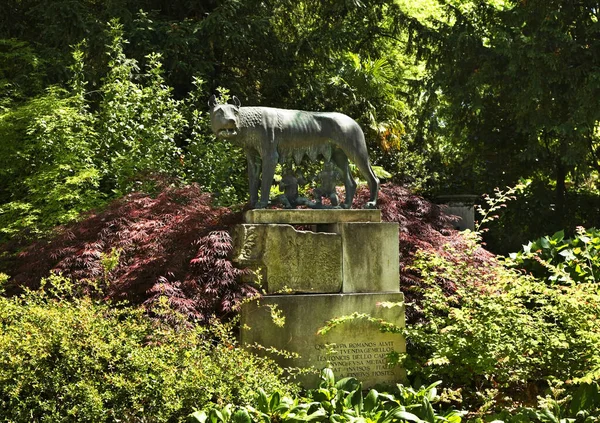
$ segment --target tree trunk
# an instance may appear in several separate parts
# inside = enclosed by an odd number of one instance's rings
[[[560,157],[558,157],[556,165],[556,193],[555,208],[556,212],[557,220],[559,227],[564,229],[565,211],[565,205],[566,187],[565,183],[567,170],[565,166]]]

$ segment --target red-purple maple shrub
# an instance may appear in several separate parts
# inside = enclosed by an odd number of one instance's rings
[[[133,304],[145,303],[151,308],[160,295],[165,295],[173,307],[192,318],[207,320],[214,314],[221,316],[230,312],[241,299],[256,292],[249,284],[238,283],[239,276],[247,271],[235,268],[227,257],[233,243],[226,228],[241,221],[241,213],[234,213],[227,208],[212,208],[210,195],[202,192],[196,184],[182,188],[167,188],[155,197],[137,193],[131,194],[113,202],[103,211],[91,214],[82,221],[59,229],[51,239],[37,242],[25,248],[9,261],[0,262],[2,270],[12,276],[9,288],[29,287],[36,288],[41,278],[54,271],[81,281],[94,281],[100,284],[104,297],[116,300],[127,300]],[[120,252],[117,266],[109,272],[102,263],[104,257],[114,251]]]
[[[5,254],[0,254],[0,270],[12,276],[10,282],[14,290],[24,286],[35,288],[49,271],[58,272],[80,281],[94,281],[101,285],[104,297],[116,300],[126,300],[152,308],[161,296],[165,296],[173,307],[189,317],[206,321],[213,315],[223,316],[231,312],[242,299],[257,293],[253,286],[241,282],[239,277],[248,271],[234,267],[229,258],[232,242],[228,229],[242,220],[241,212],[234,213],[230,209],[212,207],[210,195],[202,192],[198,186],[193,185],[183,188],[166,188],[156,197],[137,193],[131,194],[113,202],[103,211],[91,214],[84,220],[57,230],[53,238],[31,244],[15,255],[10,253],[16,245],[4,245]],[[460,233],[452,228],[453,217],[444,214],[443,208],[413,194],[406,188],[391,184],[383,184],[380,191],[379,204],[384,221],[399,223],[400,269],[400,286],[409,302],[420,302],[420,273],[411,267],[415,252],[420,249],[434,251],[452,261],[464,260],[475,267],[491,259],[492,255],[480,247],[472,253],[471,245]],[[118,263],[110,272],[102,263],[103,258],[115,251],[120,252]],[[368,189],[360,187],[354,202],[354,207],[361,207],[368,199]],[[449,294],[455,290],[453,282],[448,280],[438,280]],[[409,321],[419,317],[407,312]]]

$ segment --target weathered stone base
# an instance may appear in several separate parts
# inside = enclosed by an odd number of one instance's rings
[[[405,342],[401,334],[381,333],[378,325],[364,318],[354,319],[335,327],[323,335],[316,334],[328,321],[345,316],[365,314],[404,327],[404,315],[403,294],[395,292],[384,293],[336,294],[292,295],[272,295],[244,305],[241,311],[241,343],[247,345],[257,344],[300,354],[300,358],[287,359],[276,355],[272,356],[282,367],[313,367],[319,370],[331,363],[336,379],[352,376],[362,381],[365,388],[380,384],[395,384],[403,379],[403,370],[398,367],[388,367],[386,357],[391,352],[405,352]],[[304,375],[297,378],[306,387],[314,387],[318,385],[318,375]],[[274,306],[285,319],[284,327],[279,327],[274,323],[271,312]],[[389,308],[376,305],[382,302],[391,302],[399,304]],[[328,343],[336,353],[328,354]]]
[[[285,292],[302,293],[341,293],[399,292],[398,235],[399,228],[397,223],[349,222],[316,224],[318,231],[300,231],[288,224],[249,224],[237,225],[235,232],[235,247],[232,260],[239,265],[253,268],[261,275],[263,287],[268,294],[277,294]],[[349,214],[350,210],[322,210],[313,217],[313,221],[325,221],[333,215],[347,219],[357,216]],[[310,216],[291,212],[311,212],[311,210],[293,210],[281,212],[291,214],[299,220],[307,221]],[[283,216],[278,220],[294,220]],[[267,219],[261,214],[255,214],[262,219]]]
[[[318,233],[307,231],[297,231],[292,225],[265,224],[253,225],[245,224],[236,226],[234,236],[235,240],[234,261],[241,265],[253,267],[261,275],[263,287],[269,295],[288,291],[309,293],[338,292],[342,291],[342,236],[334,233]]]
[[[342,241],[343,273],[342,293],[395,292],[399,292],[399,248],[398,237],[399,227],[397,223],[339,223],[327,226],[328,230],[341,235]]]

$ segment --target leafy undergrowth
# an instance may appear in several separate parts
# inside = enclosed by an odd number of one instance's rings
[[[422,423],[434,423],[438,422],[459,423],[465,413],[451,409],[442,411],[440,405],[442,396],[437,393],[438,382],[417,390],[399,384],[394,387],[381,387],[383,391],[370,389],[367,394],[361,383],[353,377],[345,378],[336,381],[331,369],[325,368],[321,375],[321,382],[318,388],[306,392],[304,396],[290,395],[277,391],[267,394],[264,389],[260,389],[251,405],[239,406],[228,404],[221,409],[199,410],[189,416],[189,423],[260,423],[279,422],[283,423],[318,422],[343,423],[360,422],[387,423],[403,422]]]
[[[231,404],[222,407],[195,411],[188,418],[189,423],[259,423],[280,422],[284,423],[317,422],[345,423],[360,422],[383,423],[409,422],[414,423],[459,423],[463,421],[478,423],[488,422],[503,423],[566,423],[571,422],[598,423],[600,413],[600,392],[597,382],[581,385],[569,395],[559,386],[552,387],[551,395],[540,399],[537,408],[524,407],[488,416],[485,420],[481,418],[474,418],[465,411],[460,411],[448,404],[457,394],[445,389],[438,391],[441,381],[415,388],[401,384],[394,386],[382,386],[366,391],[357,379],[350,377],[336,381],[330,368],[325,368],[321,375],[321,382],[318,388],[306,391],[303,395],[294,394],[290,395],[277,391],[268,393],[263,389],[259,389],[252,403],[242,406]]]
[[[548,381],[563,381],[570,392],[579,384],[597,381],[600,373],[600,327],[597,322],[600,311],[600,290],[597,284],[589,283],[558,285],[494,263],[486,268],[474,268],[466,264],[457,265],[431,253],[419,252],[414,265],[421,273],[424,286],[422,293],[424,300],[419,308],[424,318],[420,321],[408,326],[402,331],[407,338],[408,358],[402,363],[412,378],[423,380],[442,380],[447,388],[460,390],[465,405],[482,417],[490,410],[502,408],[511,409],[518,405],[533,406],[548,388]],[[456,291],[449,296],[439,285],[440,278],[455,281]]]
[[[128,301],[153,307],[161,296],[166,296],[173,308],[191,318],[206,321],[213,315],[223,316],[231,312],[243,298],[256,294],[256,289],[251,285],[237,282],[245,270],[234,267],[228,257],[233,244],[228,230],[235,224],[241,223],[242,213],[212,206],[211,197],[194,184],[183,188],[166,188],[156,196],[134,193],[113,202],[103,211],[94,213],[79,222],[57,229],[53,237],[24,247],[14,243],[2,246],[4,253],[0,255],[0,270],[10,275],[9,292],[16,292],[23,287],[36,288],[42,278],[52,271],[99,287],[107,299]],[[398,222],[400,226],[399,244],[400,248],[401,287],[409,301],[420,302],[421,275],[411,267],[417,250],[433,251],[450,260],[464,259],[476,267],[493,256],[479,247],[473,254],[472,243],[451,227],[453,218],[444,214],[441,207],[411,193],[408,189],[391,184],[381,186],[379,205],[384,221]],[[354,207],[360,207],[368,200],[368,190],[363,187],[358,191]],[[456,289],[452,281],[440,279],[445,291],[451,293]],[[409,321],[419,318],[419,313],[408,311]],[[455,253],[465,251],[464,255]]]
[[[572,280],[579,283],[598,283],[600,279],[600,230],[593,228],[586,229],[582,227],[578,227],[572,239],[565,238],[564,231],[560,231],[551,236],[545,236],[530,242],[519,252],[511,253],[509,257],[513,265],[523,268],[534,275],[559,283],[568,283]]]

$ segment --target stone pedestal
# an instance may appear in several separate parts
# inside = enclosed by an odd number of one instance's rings
[[[340,223],[329,226],[333,232],[340,235],[342,240],[343,276],[342,293],[399,292],[399,264],[398,223],[368,223],[356,222],[354,223]]]
[[[401,369],[387,367],[386,356],[392,352],[404,352],[405,344],[401,335],[380,332],[377,324],[369,321],[368,316],[400,326],[404,325],[403,296],[399,290],[398,243],[398,225],[394,223],[381,223],[380,210],[251,210],[245,216],[246,223],[236,228],[234,259],[239,265],[253,267],[258,274],[267,295],[259,300],[244,304],[241,311],[242,328],[240,337],[242,344],[251,345],[256,344],[300,354],[300,358],[286,359],[277,356],[273,357],[284,367],[314,367],[319,370],[330,363],[337,378],[352,376],[359,378],[366,387],[381,383],[397,383],[402,375]],[[356,318],[336,327],[324,335],[318,335],[317,331],[333,319],[354,314]],[[307,387],[317,386],[317,377],[304,376],[299,380]],[[282,327],[277,326],[272,316],[274,309],[286,320]],[[314,231],[297,230],[293,225],[311,225]],[[396,303],[394,307],[380,307],[379,303]],[[329,355],[327,344],[331,346],[333,353]]]
[[[296,231],[292,225],[268,224],[244,224],[237,226],[234,235],[234,261],[239,265],[253,268],[260,276],[263,288],[269,294],[300,292],[331,293],[340,291],[342,287],[342,236],[334,233],[317,233],[306,231]]]
[[[475,224],[475,215],[474,206],[478,196],[474,195],[442,195],[437,197],[437,202],[446,205],[446,213],[452,215],[459,217],[458,221],[454,223],[454,228],[462,231],[468,229],[474,232]]]
[[[251,210],[245,216],[246,224],[236,226],[235,235],[233,261],[239,265],[254,268],[260,275],[264,288],[268,294],[291,293],[314,293],[399,292],[398,227],[397,223],[381,223],[380,210]],[[313,225],[314,231],[297,230],[292,225]]]

